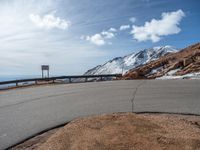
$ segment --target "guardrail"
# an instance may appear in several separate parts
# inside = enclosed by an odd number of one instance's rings
[[[41,81],[42,82],[49,81],[47,82],[52,81],[54,83],[55,81],[61,79],[59,80],[63,79],[61,80],[66,79],[68,79],[68,82],[71,83],[72,83],[72,79],[80,79],[84,78],[85,80],[85,82],[87,82],[89,78],[99,78],[100,81],[101,79],[101,81],[109,77],[114,77],[119,78],[117,77],[122,77],[122,74],[105,74],[103,75],[82,75],[66,76],[51,77],[49,78],[40,78],[24,79],[16,80],[6,81],[0,82],[0,85],[2,85],[15,84],[17,86],[20,84],[18,83],[34,82],[36,84]]]

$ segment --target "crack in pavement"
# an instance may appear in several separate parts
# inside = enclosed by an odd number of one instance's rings
[[[134,112],[134,102],[137,92],[140,87],[146,83],[146,81],[144,81],[138,85],[135,89],[133,93],[131,101],[132,105],[132,112]]]

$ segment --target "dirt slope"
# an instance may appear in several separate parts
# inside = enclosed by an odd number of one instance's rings
[[[170,115],[156,115],[142,114],[138,115],[130,113],[125,113],[123,114],[102,115],[95,117],[90,117],[76,120],[70,123],[60,130],[55,134],[48,139],[46,143],[40,146],[37,150],[148,150],[158,150],[162,149],[177,150],[195,150],[200,149],[200,118],[198,117]]]

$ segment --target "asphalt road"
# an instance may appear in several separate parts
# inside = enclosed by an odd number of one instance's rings
[[[105,113],[120,112],[162,112],[195,114],[200,115],[200,80],[150,80],[146,81],[139,80],[135,81],[121,81],[99,82],[76,84],[67,84],[47,86],[42,86],[12,90],[4,91],[0,92],[0,149],[5,149],[35,134],[47,129],[60,125],[78,117]]]

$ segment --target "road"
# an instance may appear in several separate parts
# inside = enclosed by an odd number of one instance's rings
[[[70,121],[73,119],[84,116],[102,114],[102,113],[123,112],[159,112],[182,113],[187,113],[200,115],[200,80],[150,80],[146,81],[140,80],[133,81],[117,81],[99,82],[75,84],[64,84],[48,86],[42,86],[3,91],[0,92],[0,150],[5,149],[17,143],[42,131],[59,125]]]

